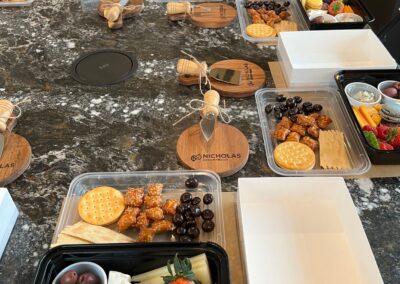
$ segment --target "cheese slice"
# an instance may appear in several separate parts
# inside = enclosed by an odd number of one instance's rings
[[[109,273],[108,280],[108,284],[131,284],[131,279],[130,275],[125,274],[115,271],[110,271]]]

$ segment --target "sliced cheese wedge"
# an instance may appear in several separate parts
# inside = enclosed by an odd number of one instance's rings
[[[191,258],[190,259],[192,266],[192,270],[195,274],[197,279],[203,284],[211,284],[212,282],[207,258],[205,254],[202,254]],[[163,284],[162,276],[166,276],[169,275],[167,266],[165,266],[142,274],[140,274],[132,277],[132,281],[136,281],[142,284]],[[175,272],[173,266],[171,266],[173,273]]]

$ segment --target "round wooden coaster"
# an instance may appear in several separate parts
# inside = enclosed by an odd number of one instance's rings
[[[231,24],[235,19],[237,15],[236,9],[229,5],[221,3],[201,3],[195,5],[193,11],[191,15],[191,20],[194,25],[204,28],[222,28],[227,26]]]
[[[210,170],[216,172],[222,177],[229,176],[234,174],[244,167],[247,162],[249,154],[249,145],[247,139],[241,131],[230,125],[218,122],[215,127],[213,138],[207,143],[202,134],[199,124],[196,124],[184,131],[179,138],[177,144],[177,157],[184,166],[191,169],[202,170]]]
[[[5,137],[5,143],[4,147],[3,152],[0,159],[0,186],[6,185],[10,183],[19,177],[28,167],[31,161],[31,147],[28,141],[23,137],[14,133],[7,131],[4,133]]]
[[[221,96],[234,97],[246,97],[254,95],[255,92],[265,86],[266,79],[266,75],[263,69],[259,66],[251,62],[243,60],[230,59],[217,62],[210,66],[210,68],[224,68],[236,70],[241,71],[241,78],[240,85],[235,85],[222,82],[210,78],[211,83],[213,88],[219,92]]]

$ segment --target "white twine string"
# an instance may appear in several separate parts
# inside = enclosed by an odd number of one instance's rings
[[[201,100],[197,99],[192,99],[188,104],[189,108],[193,109],[192,110],[192,111],[181,118],[172,125],[175,126],[186,118],[192,115],[198,111],[202,111],[206,106],[210,106],[214,107],[218,109],[219,115],[222,121],[227,124],[231,122],[231,118],[227,112],[226,108],[222,108],[218,105],[207,103]],[[198,104],[198,106],[195,105]]]
[[[192,59],[198,66],[200,70],[199,77],[199,89],[202,95],[204,96],[204,93],[202,89],[202,77],[205,77],[206,83],[205,81],[205,85],[208,85],[209,90],[211,90],[211,83],[207,75],[207,70],[204,70],[203,65],[202,63],[198,61],[195,57],[189,54],[182,50],[180,52]]]
[[[17,119],[22,116],[22,110],[19,105],[24,103],[28,101],[30,98],[28,97],[17,103],[12,105],[13,106],[8,108],[2,107],[3,108],[7,110],[11,110],[10,111],[12,114],[15,108],[16,109],[18,110],[18,115],[14,116],[8,116],[0,115],[0,118],[15,119]]]

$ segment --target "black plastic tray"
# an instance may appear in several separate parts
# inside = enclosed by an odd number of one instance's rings
[[[346,5],[351,5],[355,13],[363,18],[363,22],[339,23],[327,23],[317,24],[310,21],[306,11],[301,2],[301,0],[297,0],[299,3],[300,9],[303,16],[307,25],[310,30],[326,30],[349,29],[360,29],[364,28],[366,24],[373,22],[375,19],[374,17],[364,4],[359,0],[351,0],[346,3]]]
[[[88,261],[96,263],[105,270],[107,275],[110,270],[117,271],[131,275],[135,275],[149,271],[166,265],[167,261],[177,253],[182,257],[192,257],[204,253],[206,254],[209,264],[213,283],[224,284],[229,284],[230,282],[228,257],[224,249],[215,243],[207,242],[209,243],[154,243],[116,244],[82,245],[71,245],[61,246],[51,249],[44,255],[39,264],[33,284],[51,284],[53,280],[60,271],[71,264],[82,261]]]
[[[387,80],[393,80],[400,81],[400,70],[350,70],[348,71],[340,71],[335,74],[335,79],[341,95],[350,114],[352,122],[356,127],[357,133],[363,144],[372,163],[374,164],[391,165],[400,164],[400,150],[394,150],[390,151],[378,150],[370,146],[364,136],[355,116],[351,106],[344,91],[346,85],[353,82],[364,82],[372,85],[376,87],[381,82]]]

